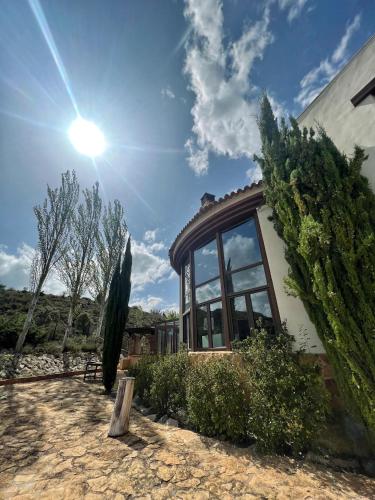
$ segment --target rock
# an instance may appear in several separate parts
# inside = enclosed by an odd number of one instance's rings
[[[154,422],[157,420],[157,414],[149,414],[151,415],[147,415],[148,419]]]
[[[163,415],[158,421],[159,423],[164,424],[165,424],[168,419],[168,416],[167,415]]]
[[[173,470],[169,467],[165,466],[160,466],[157,470],[156,475],[162,480],[167,482],[170,481],[174,474]]]
[[[139,412],[143,413],[141,414],[146,416],[152,414],[152,410],[153,409],[142,406],[139,406],[138,411],[141,411]]]
[[[309,451],[306,455],[305,460],[308,462],[317,463],[324,466],[329,467],[340,470],[345,469],[343,470],[357,471],[360,469],[360,465],[357,459],[353,458],[349,459],[340,458],[320,455]]]
[[[165,423],[168,426],[174,427],[178,427],[179,425],[178,421],[172,418],[168,418]]]
[[[367,475],[371,477],[375,477],[375,459],[362,459],[361,464],[364,471]]]

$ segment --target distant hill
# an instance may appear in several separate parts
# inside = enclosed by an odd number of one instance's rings
[[[62,339],[68,314],[69,304],[68,297],[42,293],[37,306],[32,326],[26,342],[34,346],[51,341],[57,342]],[[31,298],[31,292],[8,289],[0,284],[0,349],[13,347],[23,324]],[[89,337],[94,331],[98,320],[99,310],[97,303],[89,298],[81,298],[74,324],[74,338]],[[128,325],[137,327],[150,326],[166,318],[159,311],[147,312],[138,307],[130,307]]]

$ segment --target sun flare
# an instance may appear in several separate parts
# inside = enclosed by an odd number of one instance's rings
[[[107,144],[104,135],[96,125],[92,122],[79,117],[74,120],[70,126],[68,132],[69,139],[77,151],[82,154],[92,158],[100,155],[107,149]]]

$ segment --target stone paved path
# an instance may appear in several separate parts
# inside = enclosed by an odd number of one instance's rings
[[[132,412],[130,434],[118,439],[108,438],[106,434],[114,401],[102,395],[100,387],[83,383],[80,379],[65,380],[12,386],[0,389],[0,499],[93,499],[112,498],[118,500],[126,498],[160,499],[165,498],[203,499],[210,498],[230,499],[234,498],[293,499],[375,498],[375,481],[362,476],[348,473],[344,474],[309,465],[301,465],[286,458],[256,457],[247,449],[239,449],[182,429],[170,428],[152,422],[135,411]]]

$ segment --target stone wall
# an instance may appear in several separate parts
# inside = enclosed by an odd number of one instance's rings
[[[0,379],[28,377],[40,375],[55,374],[71,371],[77,371],[84,370],[87,361],[91,360],[96,361],[100,361],[97,355],[93,353],[80,353],[46,354],[27,354],[16,357],[11,353],[3,351],[0,355]]]

